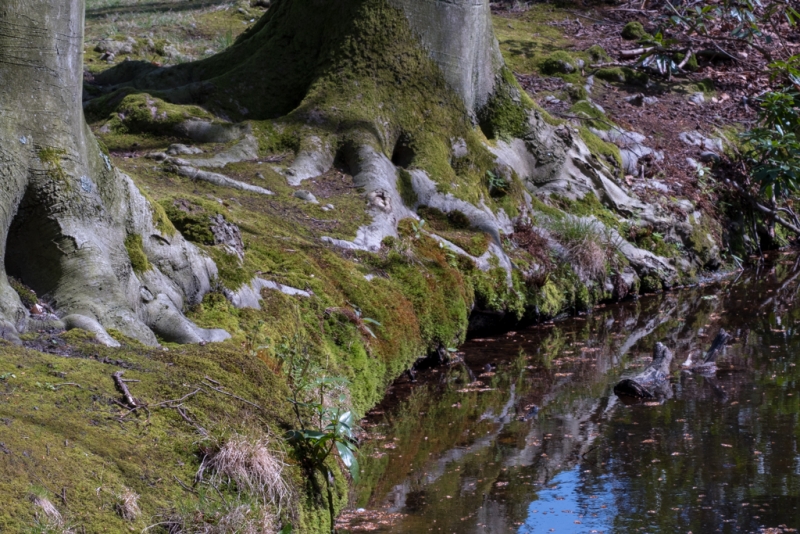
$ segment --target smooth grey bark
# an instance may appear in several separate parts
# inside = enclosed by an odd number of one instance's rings
[[[420,42],[440,68],[446,81],[463,100],[468,110],[476,112],[486,104],[494,91],[498,75],[504,63],[493,30],[488,0],[390,0],[391,3],[403,11]]]
[[[169,236],[155,227],[152,208],[130,178],[114,169],[85,123],[81,103],[84,0],[5,0],[0,8],[0,239],[0,319],[2,336],[13,340],[30,326],[81,327],[96,332],[101,342],[116,344],[105,330],[112,327],[151,346],[157,344],[154,332],[171,341],[190,342],[219,340],[229,336],[224,332],[199,329],[180,313],[185,304],[196,302],[210,289],[217,267],[177,233]],[[53,305],[57,316],[31,315],[9,283],[8,273],[20,279]],[[125,243],[126,237],[138,235],[152,268],[142,273],[134,273]]]

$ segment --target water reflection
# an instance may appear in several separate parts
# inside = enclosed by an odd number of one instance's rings
[[[354,508],[364,507],[367,513],[355,513],[345,531],[496,533],[623,531],[662,532],[755,532],[761,528],[800,525],[800,452],[797,448],[799,403],[796,330],[800,316],[796,302],[800,273],[795,259],[782,256],[764,270],[702,287],[597,309],[591,315],[528,329],[496,339],[473,340],[464,347],[466,364],[423,374],[418,385],[399,381],[385,402],[364,423],[371,436],[362,450],[364,469]],[[621,404],[610,389],[624,373],[634,373],[648,364],[655,341],[662,341],[675,352],[672,399],[659,406]],[[718,373],[708,378],[678,371],[690,350],[705,350],[721,326],[734,335],[734,341],[718,359]]]

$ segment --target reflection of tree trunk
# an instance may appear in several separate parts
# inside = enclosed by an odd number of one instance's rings
[[[27,0],[6,2],[0,11],[0,175],[0,258],[0,321],[5,337],[16,340],[19,331],[47,326],[78,327],[94,331],[102,342],[117,343],[104,330],[111,327],[151,345],[156,344],[154,332],[169,340],[183,342],[222,339],[225,332],[200,330],[181,315],[182,306],[196,302],[210,289],[210,278],[216,275],[215,265],[154,214],[153,209],[129,178],[114,169],[85,124],[82,109],[83,0]],[[15,276],[53,304],[58,316],[26,310],[6,276]],[[137,270],[131,267],[135,255]]]

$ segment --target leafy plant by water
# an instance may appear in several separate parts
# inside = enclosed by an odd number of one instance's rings
[[[335,516],[333,492],[335,473],[330,464],[335,451],[355,482],[359,480],[360,468],[356,457],[357,447],[354,433],[356,416],[349,407],[346,393],[348,382],[343,377],[328,376],[324,369],[312,362],[306,344],[295,336],[294,342],[285,342],[278,346],[279,354],[288,366],[292,395],[290,399],[296,419],[296,427],[286,433],[285,438],[292,447],[292,456],[304,470],[313,489],[319,496],[323,493],[316,475],[321,475],[324,481],[331,526],[331,532],[335,532]]]

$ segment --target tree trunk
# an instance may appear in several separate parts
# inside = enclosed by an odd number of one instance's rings
[[[82,108],[83,0],[6,0],[0,8],[0,231],[0,258],[0,316],[5,337],[14,340],[26,329],[47,326],[84,328],[95,332],[100,340],[108,344],[117,344],[105,331],[110,327],[148,344],[156,345],[156,333],[165,339],[189,343],[227,338],[224,332],[199,329],[181,314],[183,306],[200,300],[216,274],[216,266],[160,219],[132,181],[113,167],[85,123]],[[56,314],[30,313],[11,286],[7,275],[15,276],[53,306]],[[130,255],[138,258],[136,273]]]

